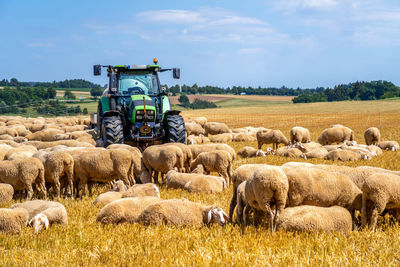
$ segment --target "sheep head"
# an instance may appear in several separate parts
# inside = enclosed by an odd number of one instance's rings
[[[28,225],[34,228],[35,229],[35,233],[39,233],[41,231],[45,229],[47,230],[49,226],[49,221],[46,215],[40,213],[35,216],[29,221]]]
[[[214,223],[218,223],[220,226],[224,226],[229,220],[229,218],[225,212],[220,208],[216,207],[212,207],[207,213],[207,223],[205,224],[209,225]]]

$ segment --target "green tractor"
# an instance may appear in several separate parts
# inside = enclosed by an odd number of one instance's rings
[[[99,101],[97,115],[94,124],[96,124],[98,135],[102,140],[105,147],[114,144],[120,144],[124,143],[136,146],[142,149],[150,145],[163,143],[176,142],[184,143],[186,142],[184,121],[178,110],[171,110],[171,106],[164,88],[161,88],[158,73],[171,70],[175,79],[180,79],[180,68],[164,69],[157,65],[158,61],[154,59],[154,65],[118,65],[114,66],[106,65],[94,65],[94,76],[101,75],[101,69],[106,67],[109,80],[108,88],[103,93]]]

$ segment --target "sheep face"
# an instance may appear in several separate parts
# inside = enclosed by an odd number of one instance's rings
[[[29,221],[28,225],[34,228],[35,229],[35,233],[39,233],[41,231],[45,229],[47,230],[49,226],[49,221],[47,217],[43,214],[39,213]]]
[[[209,225],[213,223],[217,223],[221,226],[224,226],[228,221],[229,220],[227,214],[220,208],[214,208],[209,211],[208,212],[207,216],[208,216],[207,220],[207,224]]]

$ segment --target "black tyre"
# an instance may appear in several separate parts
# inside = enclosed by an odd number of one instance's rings
[[[122,121],[121,120],[119,116],[110,116],[104,118],[101,126],[102,128],[101,130],[104,147],[106,147],[112,144],[122,144],[124,140],[123,127]]]
[[[165,136],[164,143],[172,143],[170,142],[179,143],[186,143],[185,128],[185,124],[182,116],[180,115],[170,115],[165,117],[165,131],[166,135]]]

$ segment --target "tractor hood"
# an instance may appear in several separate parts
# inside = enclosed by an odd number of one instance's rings
[[[154,101],[149,96],[145,95],[132,95],[131,97],[130,95],[129,110],[129,118],[132,123],[141,122],[154,122],[156,118],[156,109]]]

